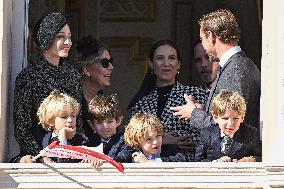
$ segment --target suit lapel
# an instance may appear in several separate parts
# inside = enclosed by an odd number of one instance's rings
[[[241,147],[242,149],[243,143],[237,141],[242,141],[242,140],[245,136],[242,135],[245,134],[241,131],[243,130],[242,124],[239,129],[235,134],[233,138],[233,141],[231,146],[229,152],[230,157],[238,157],[241,155],[239,154],[240,152]]]
[[[244,52],[243,51],[239,51],[241,52],[238,52],[229,58],[229,59],[222,68],[221,72],[223,72],[223,71],[229,64],[229,63],[235,59],[240,56],[246,56]]]
[[[210,132],[211,138],[211,146],[213,147],[212,150],[212,151],[215,155],[214,154],[215,158],[219,159],[217,158],[221,157],[221,142],[220,131],[221,133],[220,129],[217,124],[213,127],[215,127],[214,131],[211,134]]]
[[[44,137],[42,141],[42,147],[44,148],[48,146],[49,144],[50,139],[52,135],[52,132],[48,132],[50,133],[47,133]]]
[[[222,69],[218,71],[218,74],[216,79],[214,83],[208,98],[205,109],[208,114],[210,111],[211,101],[212,103],[213,97],[217,95],[216,93],[217,93],[216,91],[220,77],[221,77],[222,73],[225,69],[230,63],[233,60],[241,54],[241,55],[245,55],[243,51],[241,51],[237,53],[230,57],[223,67],[222,68]]]
[[[242,146],[242,145],[243,144],[236,141],[234,139],[229,150],[229,156],[232,157],[237,157],[239,156],[238,152],[239,153]]]

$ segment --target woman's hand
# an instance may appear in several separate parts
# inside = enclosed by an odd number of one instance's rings
[[[178,117],[179,119],[183,119],[187,120],[191,119],[193,110],[196,108],[202,108],[202,106],[196,102],[196,100],[190,95],[183,94],[186,101],[186,104],[184,105],[173,107],[172,107],[169,109],[173,111],[173,115]]]

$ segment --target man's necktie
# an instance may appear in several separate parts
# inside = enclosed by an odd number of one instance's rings
[[[222,144],[221,153],[224,155],[228,155],[230,148],[230,147],[232,143],[233,139],[228,136],[224,136],[222,140]]]

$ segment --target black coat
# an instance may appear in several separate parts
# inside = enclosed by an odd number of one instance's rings
[[[24,154],[37,155],[42,148],[41,143],[44,136],[47,132],[42,127],[39,123],[36,113],[42,101],[55,89],[74,97],[80,104],[82,99],[81,84],[81,76],[78,71],[74,69],[71,65],[61,61],[57,67],[53,65],[43,58],[40,58],[27,66],[17,77],[15,82],[13,115],[14,121],[14,128],[15,138],[19,144],[21,153]],[[80,116],[79,114],[77,127],[80,127]]]
[[[123,163],[130,163],[132,162],[132,158],[133,148],[132,148],[125,143],[123,133],[121,132],[117,132],[117,133],[113,135],[109,141],[103,149],[104,154],[107,155],[117,161]],[[97,146],[101,144],[101,137],[98,135],[96,134],[92,137],[94,138],[90,138],[88,143],[87,146]]]
[[[77,146],[87,145],[87,141],[79,134],[75,134],[75,135],[72,139],[68,140],[70,139],[67,140],[68,145]],[[42,145],[44,149],[46,147],[54,141],[56,141],[59,139],[57,138],[51,138],[52,136],[52,132],[48,132],[44,137],[42,141]],[[77,163],[81,161],[81,159],[62,158],[59,158],[51,157],[51,159],[57,163]]]

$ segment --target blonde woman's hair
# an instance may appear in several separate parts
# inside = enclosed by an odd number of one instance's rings
[[[43,100],[38,109],[37,114],[39,121],[43,128],[48,131],[52,131],[54,128],[50,124],[53,118],[54,119],[63,111],[68,110],[72,110],[75,114],[77,116],[80,110],[80,104],[73,98],[66,94],[62,93],[57,90],[55,90],[50,93],[50,95]]]
[[[99,122],[102,122],[108,119],[116,119],[117,122],[122,115],[122,114],[120,110],[119,103],[117,98],[116,95],[110,94],[112,95],[98,94],[91,100],[89,104],[89,108],[90,118],[93,119],[94,119]]]
[[[246,112],[246,106],[245,99],[241,96],[239,92],[226,90],[221,90],[221,92],[213,99],[212,106],[212,111],[213,115],[220,116],[224,115],[228,110],[233,110],[237,111],[238,114],[244,116]]]
[[[141,147],[141,142],[146,139],[147,136],[150,129],[157,132],[159,135],[163,136],[164,128],[164,127],[160,120],[154,115],[147,113],[136,113],[130,120],[130,121],[126,127],[124,135],[125,142],[130,146],[135,148],[138,149]]]

